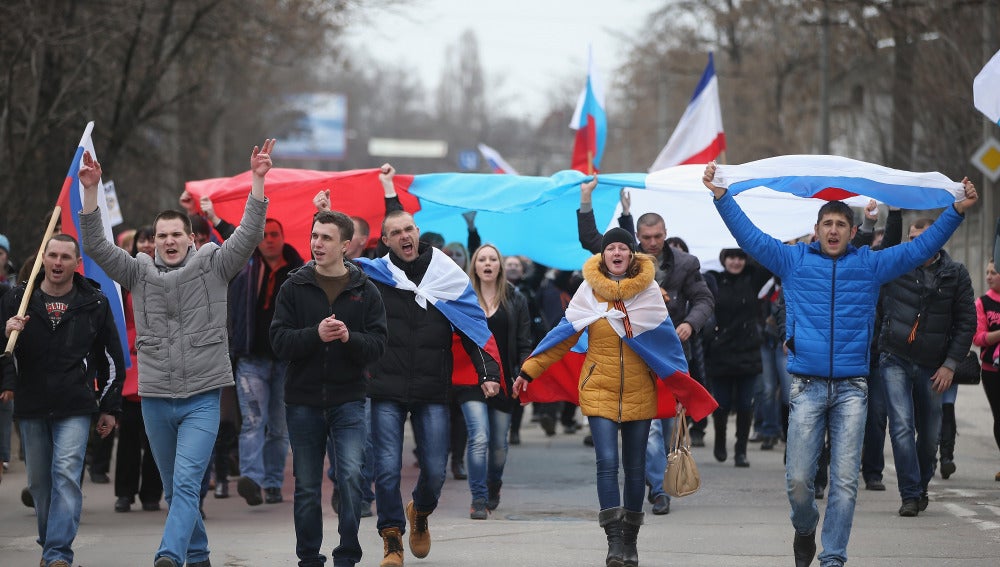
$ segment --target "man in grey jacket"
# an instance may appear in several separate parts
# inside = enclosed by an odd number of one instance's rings
[[[134,258],[104,238],[101,218],[97,210],[97,190],[101,176],[101,165],[85,152],[79,176],[84,192],[81,228],[85,250],[107,274],[132,292],[139,368],[139,391],[146,430],[162,480],[169,511],[153,567],[210,567],[208,540],[199,509],[201,483],[210,458],[218,430],[220,415],[220,389],[234,383],[228,351],[227,324],[227,284],[245,265],[263,236],[267,203],[264,196],[264,178],[270,167],[274,140],[266,140],[261,148],[254,146],[250,160],[252,175],[251,193],[240,225],[221,247],[211,242],[195,250],[190,221],[183,212],[167,210],[159,214],[155,221],[155,257],[140,253]]]

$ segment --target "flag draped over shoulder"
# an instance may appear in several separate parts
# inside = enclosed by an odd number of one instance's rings
[[[377,259],[358,258],[357,262],[369,277],[385,285],[414,293],[415,301],[425,310],[429,303],[439,310],[457,330],[464,334],[495,360],[502,375],[502,366],[496,341],[487,324],[485,314],[479,304],[469,278],[454,261],[440,250],[433,248],[431,261],[419,285],[412,282],[403,271],[389,260],[388,255]]]
[[[573,297],[561,322],[548,333],[535,349],[532,356],[546,351],[582,332],[591,324],[603,318],[631,349],[638,354],[657,377],[657,417],[669,417],[675,414],[675,400],[681,402],[695,421],[711,414],[718,405],[712,396],[696,381],[687,374],[688,367],[682,346],[670,319],[658,285],[654,282],[634,297],[610,305],[598,301],[590,285],[584,281]],[[522,396],[522,401],[562,401],[579,402],[578,385],[580,375],[576,360],[582,361],[585,350],[579,343],[564,357],[570,359],[566,364],[550,368],[532,382]]]
[[[607,136],[607,116],[605,110],[605,97],[604,88],[596,69],[592,49],[588,53],[588,73],[586,85],[579,97],[578,102],[569,126],[576,131],[572,157],[572,169],[588,174],[599,171]]]
[[[954,182],[939,172],[908,172],[838,156],[826,155],[788,155],[764,159],[740,165],[718,165],[714,183],[719,186],[728,188],[734,195],[751,188],[762,186],[801,197],[810,197],[828,200],[839,200],[862,195],[893,206],[910,209],[925,209],[945,207],[965,197],[962,183]]]
[[[95,122],[88,122],[72,161],[57,202],[61,208],[60,223],[62,233],[72,236],[80,243],[82,256],[78,272],[99,284],[101,290],[107,297],[111,311],[114,317],[123,353],[128,353],[130,349],[120,286],[108,276],[89,256],[80,239],[80,226],[79,215],[83,207],[82,193],[83,189],[79,179],[79,173],[84,151],[88,151],[97,160],[91,136]],[[114,243],[104,187],[100,182],[98,190],[98,206],[102,219],[106,239]],[[126,356],[125,361],[126,368],[131,368],[131,360]]]
[[[713,54],[709,53],[708,63],[685,111],[664,148],[660,152],[649,170],[654,171],[683,164],[703,164],[715,159],[726,149],[726,144],[720,103],[718,78],[715,72]]]
[[[501,174],[506,174],[519,175],[517,171],[493,148],[484,144],[480,143],[477,148],[481,154],[489,164],[494,173]]]

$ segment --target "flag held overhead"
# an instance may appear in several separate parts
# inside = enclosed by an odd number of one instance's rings
[[[1000,51],[998,51],[983,68],[974,80],[973,85],[974,104],[976,108],[989,118],[993,122],[1000,125]]]

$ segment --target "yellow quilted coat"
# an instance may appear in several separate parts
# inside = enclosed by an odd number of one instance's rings
[[[588,327],[589,338],[588,349],[578,385],[581,412],[587,416],[597,416],[621,422],[655,418],[657,411],[655,378],[646,364],[615,332],[606,319],[599,319]],[[614,300],[631,298],[649,286],[655,275],[654,262],[645,254],[638,257],[641,269],[636,277],[623,279],[617,282],[601,274],[599,270],[602,255],[596,255],[585,261],[582,274],[600,302],[607,302],[610,309]],[[576,343],[582,331],[560,344],[525,361],[521,369],[523,374],[533,378],[539,376],[552,364],[559,360]]]

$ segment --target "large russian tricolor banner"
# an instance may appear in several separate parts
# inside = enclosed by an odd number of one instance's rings
[[[679,165],[690,164],[703,164],[715,159],[726,149],[726,144],[719,98],[719,89],[718,78],[715,72],[713,54],[709,53],[708,63],[685,111],[664,148],[660,152],[649,169],[650,172]]]
[[[476,211],[476,225],[484,242],[492,243],[505,255],[524,255],[551,268],[575,270],[591,255],[579,243],[576,216],[580,200],[580,183],[590,178],[579,171],[566,170],[547,177],[453,173],[394,176],[395,189],[405,209],[413,213],[422,232],[434,231],[443,235],[446,241],[466,241],[468,231],[462,212]],[[916,174],[831,156],[783,156],[742,165],[719,165],[717,179],[732,179],[737,201],[757,227],[778,239],[788,240],[811,234],[823,199],[802,197],[832,197],[831,187],[842,189],[839,195],[859,194],[847,200],[851,206],[865,206],[870,196],[890,205],[922,210],[940,208],[964,196],[959,184],[938,173]],[[655,212],[664,217],[669,234],[684,239],[705,268],[717,267],[720,249],[738,247],[713,205],[711,194],[701,182],[704,164],[679,166],[650,173],[601,174],[592,198],[597,227],[617,226],[620,189],[630,187],[632,215]],[[286,241],[308,258],[314,195],[321,189],[330,189],[331,208],[365,218],[372,228],[369,244],[377,242],[386,207],[377,169],[330,172],[274,168],[268,174],[266,191],[270,202],[268,214],[284,223]],[[186,188],[197,199],[210,195],[219,216],[235,223],[242,215],[250,179],[249,172],[230,178],[188,182]],[[822,182],[815,176],[824,173]]]
[[[91,136],[95,122],[89,122],[81,139],[61,190],[57,203],[61,208],[60,224],[62,233],[72,236],[81,244],[82,261],[78,271],[83,275],[97,282],[107,298],[116,323],[123,353],[129,353],[129,346],[120,286],[108,276],[87,254],[80,239],[80,229],[79,214],[82,209],[82,187],[79,180],[79,172],[84,151],[88,151],[97,160]],[[98,192],[98,204],[107,240],[114,243],[104,186],[100,182]],[[127,368],[131,367],[131,360],[126,356],[125,363]]]
[[[571,168],[589,175],[599,171],[607,136],[607,116],[605,110],[605,96],[604,87],[597,72],[591,48],[588,52],[588,73],[586,85],[580,95],[569,128],[576,130]]]

